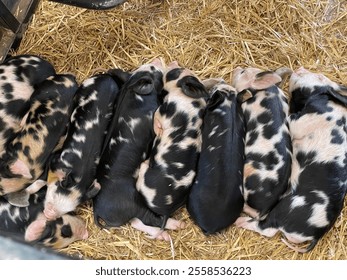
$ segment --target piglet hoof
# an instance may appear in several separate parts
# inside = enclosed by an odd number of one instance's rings
[[[147,237],[151,239],[155,239],[160,240],[170,241],[171,239],[170,235],[166,232],[158,227],[149,226],[144,224],[143,223],[140,219],[136,218],[133,218],[131,221],[131,226],[140,231],[147,233]]]
[[[246,226],[251,219],[252,221],[252,218],[248,217],[239,217],[235,222],[235,226],[243,228],[246,228]]]
[[[171,218],[170,217],[167,221],[165,228],[171,230],[175,230],[182,229],[186,228],[186,223],[182,221],[176,220]]]
[[[149,236],[149,238],[154,239],[168,241],[172,240],[171,239],[171,237],[168,232],[164,231],[161,230],[157,235],[153,236]]]

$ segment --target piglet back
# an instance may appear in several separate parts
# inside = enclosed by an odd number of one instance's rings
[[[204,233],[209,234],[215,233],[224,229],[232,224],[239,216],[242,210],[244,201],[241,192],[243,168],[244,156],[244,136],[245,132],[240,105],[236,100],[235,90],[227,85],[219,85],[217,88],[213,89],[213,93],[207,105],[202,132],[202,150],[200,155],[196,177],[191,189],[187,203],[187,209],[191,217]]]

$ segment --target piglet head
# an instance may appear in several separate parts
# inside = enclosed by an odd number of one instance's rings
[[[27,227],[25,234],[25,240],[28,242],[37,242],[56,249],[63,248],[67,246],[73,242],[79,240],[83,240],[88,238],[88,232],[83,221],[79,218],[71,214],[66,214],[56,220],[52,221],[48,221],[42,213],[38,218]]]
[[[270,71],[263,71],[257,68],[247,68],[245,69],[238,67],[233,71],[232,78],[232,86],[234,86],[238,92],[240,92],[246,89],[262,90],[278,84],[283,80],[277,73]]]
[[[296,88],[300,88],[304,87],[313,90],[315,86],[316,87],[329,86],[335,89],[338,89],[339,87],[336,83],[332,81],[324,75],[321,73],[314,73],[308,70],[303,67],[300,67],[292,73],[292,74],[289,81],[289,92],[293,92]]]
[[[101,186],[96,180],[89,186],[85,187],[75,182],[70,174],[65,175],[65,174],[62,170],[58,170],[55,172],[50,171],[48,178],[48,186],[45,199],[44,208],[44,214],[48,220],[53,220],[69,212],[74,211],[79,204],[92,198],[101,190]]]
[[[155,58],[150,62],[146,64],[141,65],[141,66],[132,73],[132,75],[136,74],[138,72],[144,72],[142,71],[148,72],[146,71],[153,72],[154,70],[158,71],[163,72],[165,67],[164,68],[164,64],[162,62],[162,58]]]
[[[347,87],[338,84],[332,81],[322,73],[314,73],[308,70],[303,67],[301,67],[294,71],[291,76],[289,80],[289,92],[291,95],[291,113],[296,112],[301,110],[305,104],[308,98],[313,94],[325,94],[330,96],[337,102],[347,106]]]
[[[120,69],[114,69],[107,71],[118,84],[126,84],[127,90],[131,91],[138,95],[149,95],[153,93],[157,94],[161,91],[162,85],[162,75],[164,68],[163,64],[158,57],[151,62],[147,64],[142,65],[132,73],[126,72]]]
[[[186,68],[180,68],[177,62],[173,60],[168,66],[163,78],[164,82],[164,90],[169,93],[170,92],[174,92],[180,90],[184,95],[194,99],[203,98],[208,98],[209,96],[207,90],[201,81],[196,77],[192,71]]]
[[[79,189],[74,186],[70,188],[65,188],[60,186],[60,181],[57,181],[48,183],[45,201],[44,206],[44,214],[48,220],[53,220],[60,217],[64,214],[75,210],[78,205],[80,204],[82,195]]]
[[[55,170],[50,169],[48,173],[47,180],[47,188],[44,206],[44,214],[48,220],[53,220],[59,217],[68,212],[75,210],[78,204],[75,200],[80,197],[79,192],[72,187],[68,186],[69,178],[72,176],[68,176],[67,169],[59,168]]]

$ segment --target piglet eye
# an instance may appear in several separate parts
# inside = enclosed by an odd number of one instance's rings
[[[74,177],[67,175],[69,176],[66,176],[63,180],[59,181],[59,187],[64,188],[62,189],[67,189],[71,187],[76,183],[73,178]]]
[[[244,70],[243,70],[239,73],[242,74],[246,71]]]
[[[59,181],[59,187],[64,188],[64,189],[68,188],[69,184],[68,180],[64,179],[65,180]]]

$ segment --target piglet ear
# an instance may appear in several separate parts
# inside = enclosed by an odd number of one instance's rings
[[[338,101],[344,105],[347,106],[347,87],[341,86],[336,90],[334,89],[329,89],[328,93]]]
[[[38,219],[31,223],[27,228],[25,232],[25,241],[32,242],[30,241],[34,241],[40,239],[45,229],[46,225],[46,220],[44,219]]]
[[[266,72],[262,72],[257,74],[255,79],[256,80],[252,81],[250,86],[252,89],[259,90],[265,89],[277,84],[281,82],[282,80],[282,78],[277,74],[273,72],[267,71]]]
[[[59,181],[62,181],[66,179],[67,175],[69,172],[69,170],[64,168],[59,168],[61,169],[56,169],[58,170],[54,171],[55,175]]]
[[[29,198],[30,194],[25,189],[20,191],[7,194],[4,197],[8,202],[10,204],[17,207],[28,207],[29,205]]]
[[[31,179],[32,177],[29,167],[21,160],[19,159],[18,158],[15,162],[9,165],[9,170],[14,174],[23,176],[24,178]]]
[[[153,79],[150,77],[143,77],[138,80],[132,85],[130,86],[136,94],[143,95],[148,95],[154,90],[154,86]]]
[[[213,110],[220,104],[225,100],[225,96],[222,92],[217,90],[217,91],[214,92],[210,98],[207,103],[207,109],[209,110]]]
[[[242,103],[248,100],[253,97],[253,95],[251,91],[247,89],[246,89],[242,91],[237,94],[237,101],[240,103]]]
[[[158,117],[154,116],[153,125],[154,132],[156,136],[161,136],[163,131],[163,128],[161,123]]]
[[[202,83],[206,89],[208,91],[209,91],[216,85],[220,83],[225,82],[222,78],[208,78],[210,79],[206,79],[202,81]]]
[[[116,82],[118,86],[124,85],[123,84],[130,78],[131,74],[128,72],[115,68],[117,69],[112,69],[107,72]]]
[[[282,79],[283,80],[290,76],[293,72],[294,71],[287,67],[281,67],[277,69],[276,68],[275,72],[278,76],[279,75]]]
[[[186,76],[181,79],[177,82],[177,86],[181,88],[184,94],[192,98],[208,98],[209,96],[207,91],[204,86],[196,77],[192,76]]]
[[[294,71],[287,67],[282,67],[277,69],[276,68],[275,73],[280,76],[282,80],[278,86],[281,88],[286,80],[293,72]]]
[[[55,182],[60,181],[60,182],[65,180],[67,176],[67,170],[60,168],[58,169],[53,171],[51,170],[48,171],[47,178],[47,184],[50,184]]]

